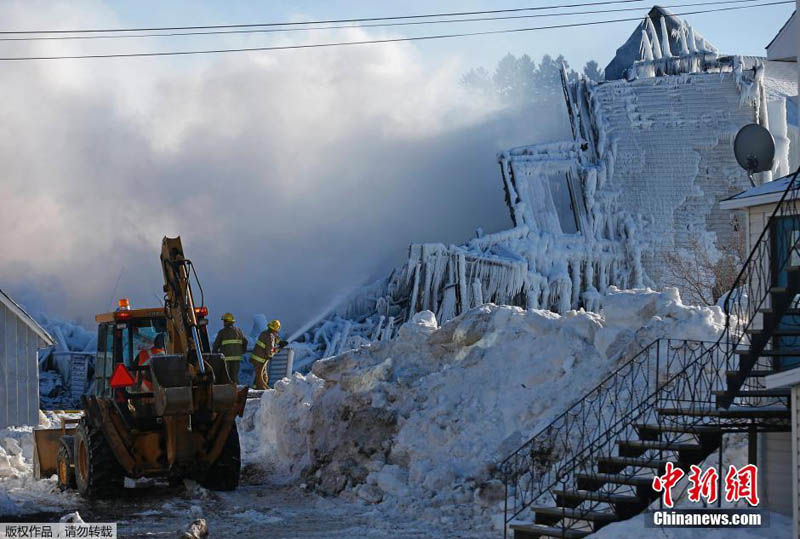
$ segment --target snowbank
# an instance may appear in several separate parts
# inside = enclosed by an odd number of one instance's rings
[[[255,459],[265,464],[275,480],[303,482],[324,494],[358,498],[367,503],[396,503],[436,520],[474,518],[477,524],[497,517],[502,491],[493,475],[494,465],[591,388],[611,370],[659,336],[715,340],[725,323],[720,308],[684,306],[675,288],[659,293],[649,290],[621,291],[611,288],[600,314],[571,311],[562,316],[551,312],[488,304],[474,309],[438,327],[433,312],[420,312],[399,329],[397,338],[374,343],[315,363],[311,373],[278,382],[275,390],[266,391],[252,421],[259,443],[244,443],[245,451],[256,451]]]
[[[58,511],[64,503],[71,501],[72,495],[59,493],[55,476],[49,479],[37,480],[33,479],[33,426],[9,427],[0,430],[0,518],[14,517],[21,518],[28,514],[40,514],[50,511]],[[40,425],[49,427],[55,416],[50,412],[46,413],[40,412]],[[60,497],[54,497],[57,492]]]

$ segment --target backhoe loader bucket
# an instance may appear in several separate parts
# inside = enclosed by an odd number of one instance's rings
[[[57,473],[57,456],[62,437],[66,435],[71,435],[76,431],[77,420],[71,420],[62,417],[60,426],[48,428],[35,428],[33,432],[34,438],[34,477],[37,479],[48,478]]]
[[[231,410],[236,399],[237,389],[236,385],[231,381],[226,368],[224,358],[221,354],[206,354],[204,357],[206,362],[211,368],[215,377],[214,384],[212,388],[212,410],[216,412],[223,412]]]
[[[194,411],[192,395],[192,383],[186,360],[183,356],[175,355],[159,355],[151,357],[150,370],[154,396],[154,401],[156,413],[161,416],[189,414]]]

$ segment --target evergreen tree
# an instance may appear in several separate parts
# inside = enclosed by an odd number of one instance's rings
[[[586,78],[593,81],[598,82],[604,79],[604,73],[602,69],[600,69],[598,63],[593,60],[589,60],[586,64],[583,69],[583,73]]]
[[[576,81],[579,77],[578,73],[571,69],[562,54],[554,58],[545,53],[538,67],[527,53],[518,58],[508,52],[498,63],[492,76],[483,68],[472,69],[461,77],[461,83],[467,88],[486,95],[494,93],[507,103],[521,103],[558,96],[562,95],[562,69],[566,71],[568,81]],[[602,72],[595,61],[589,61],[583,69],[584,74],[593,80],[602,80]]]
[[[474,68],[462,76],[460,81],[462,85],[483,95],[487,96],[495,92],[494,85],[488,71],[482,67]]]

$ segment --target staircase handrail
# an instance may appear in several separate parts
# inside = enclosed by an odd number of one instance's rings
[[[766,299],[771,285],[771,274],[758,279],[758,285],[765,289],[756,305],[751,296],[747,293],[747,301],[744,306],[746,317],[740,313],[732,313],[732,307],[742,307],[742,298],[744,294],[748,276],[753,274],[754,267],[758,270],[764,270],[763,261],[764,250],[769,257],[770,242],[769,235],[777,219],[786,216],[787,210],[796,210],[790,216],[800,216],[800,211],[793,204],[787,206],[786,201],[790,192],[797,190],[800,186],[798,179],[799,167],[793,174],[782,195],[749,253],[738,274],[726,296],[723,306],[725,317],[725,329],[719,340],[720,344],[724,338],[731,347],[729,354],[733,354],[753,321],[757,312]],[[731,318],[736,320],[737,326],[744,321],[744,327],[731,328]],[[779,271],[785,267],[790,259],[788,255]],[[789,253],[797,249],[798,245],[796,241]],[[797,200],[798,196],[792,195],[791,202]],[[771,266],[765,269],[769,272],[773,270]],[[730,340],[730,335],[734,335],[735,341]],[[734,296],[736,303],[732,304]]]
[[[683,402],[683,393],[675,387],[677,381],[689,379],[687,374],[704,376],[703,370],[695,372],[698,366],[705,367],[717,360],[711,371],[712,380],[706,380],[709,399],[711,390],[725,378],[720,371],[730,369],[732,358],[757,312],[768,296],[771,285],[771,276],[753,272],[753,265],[758,264],[757,270],[763,270],[765,250],[768,257],[768,231],[787,209],[786,201],[790,192],[799,188],[799,168],[793,175],[736,278],[724,302],[725,327],[716,341],[680,341],[684,350],[703,348],[702,352],[693,356],[690,361],[682,363],[680,371],[670,371],[671,364],[667,363],[666,377],[661,379],[660,358],[661,343],[666,341],[668,350],[673,340],[656,339],[613,372],[502,461],[498,467],[503,472],[506,489],[505,524],[509,523],[541,496],[564,480],[563,470],[572,471],[586,460],[585,453],[596,451],[595,444],[602,439],[608,440],[619,433],[621,425],[629,425],[654,408],[652,401],[659,402],[659,397],[669,397],[668,402]],[[634,377],[635,369],[643,373],[644,388],[635,389],[631,378],[632,395],[638,391],[641,398],[634,407],[613,416],[610,422],[597,415],[598,426],[604,423],[605,429],[602,433],[593,435],[587,443],[585,436],[586,424],[579,440],[583,449],[569,456],[563,456],[555,461],[546,450],[537,454],[536,443],[547,449],[558,434],[554,430],[568,428],[570,417],[579,416],[578,411],[592,399],[600,400],[616,385],[616,381]],[[528,469],[523,473],[540,476],[551,476],[545,485],[542,481],[517,504],[517,492],[515,487],[514,507],[509,515],[509,481],[521,476],[518,470],[508,470],[521,454]],[[755,294],[747,295],[747,304],[744,308],[748,314],[744,327],[739,327],[743,317],[736,313],[736,327],[732,328],[731,320],[734,316],[733,307],[741,307],[745,284],[751,284],[747,276],[757,275],[758,301],[753,301]],[[638,369],[644,364],[649,363],[654,350],[656,358],[655,376],[648,369]],[[790,253],[800,247],[799,236],[790,249]],[[710,400],[700,401],[693,393],[691,402],[708,404]],[[791,256],[787,256],[779,270],[788,265]],[[792,216],[800,216],[798,209]],[[792,202],[799,197],[792,196]],[[655,386],[650,383],[655,378]]]

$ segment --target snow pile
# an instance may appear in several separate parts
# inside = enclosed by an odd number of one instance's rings
[[[55,477],[38,481],[33,478],[33,426],[9,427],[0,430],[0,518],[16,517],[56,510],[61,502],[52,495],[58,491]],[[40,425],[46,427],[51,426],[51,420],[56,418],[53,414],[40,412]]]
[[[490,305],[480,306],[438,327],[433,312],[423,311],[399,328],[397,339],[377,342],[315,363],[311,373],[276,383],[276,390],[266,391],[252,421],[259,442],[243,444],[245,451],[255,451],[249,458],[263,462],[276,480],[301,481],[324,494],[358,498],[368,503],[398,504],[432,519],[495,518],[503,492],[493,475],[494,465],[620,364],[658,336],[715,340],[724,324],[721,309],[684,306],[675,288],[659,293],[649,290],[623,291],[611,289],[600,314],[571,311],[562,316],[549,311]]]
[[[11,478],[18,478],[31,473],[31,469],[29,463],[32,462],[33,444],[31,427],[10,427],[0,430],[0,479]]]

